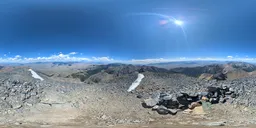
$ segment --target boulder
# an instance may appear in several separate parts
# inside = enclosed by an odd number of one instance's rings
[[[175,109],[179,108],[179,104],[180,105],[178,101],[174,99],[170,100],[168,100],[168,102],[166,106],[166,107],[171,109]]]
[[[179,104],[184,105],[187,109],[188,107],[191,102],[187,100],[187,96],[185,95],[177,97],[177,100]]]
[[[169,114],[174,115],[176,115],[178,111],[178,109],[167,109],[169,110]]]
[[[152,110],[156,110],[160,107],[157,105],[156,105],[152,108]]]
[[[171,95],[167,95],[162,98],[164,100],[171,100],[172,98],[172,96]]]
[[[165,107],[164,106],[160,106],[155,110],[159,113],[157,114],[165,115],[169,114],[170,111]]]
[[[193,102],[189,105],[189,109],[195,109],[193,108],[197,107],[202,105],[198,102]]]
[[[158,104],[159,101],[155,99],[151,98],[147,99],[145,99],[143,103],[142,102],[143,107],[147,108],[151,108]]]

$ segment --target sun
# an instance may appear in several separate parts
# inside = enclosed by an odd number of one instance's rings
[[[183,25],[183,21],[179,20],[175,20],[174,23],[179,26],[182,26]]]

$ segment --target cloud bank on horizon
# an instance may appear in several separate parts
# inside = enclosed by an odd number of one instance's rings
[[[6,57],[6,55],[3,56],[5,57],[0,57],[0,63],[25,63],[42,62],[106,62],[115,61],[112,58],[108,57],[93,57],[89,58],[85,57],[78,57],[74,56],[79,53],[75,52],[70,52],[72,53],[65,54],[61,53],[45,57],[46,56],[36,57],[30,57],[30,58],[19,56],[21,55],[17,55],[13,57]]]
[[[90,62],[88,63],[92,62],[115,63],[122,63],[141,64],[160,63],[170,62],[185,61],[237,61],[252,62],[256,62],[256,58],[251,58],[247,56],[245,57],[241,57],[235,56],[237,57],[230,56],[219,58],[210,57],[206,57],[200,58],[201,57],[195,58],[189,58],[185,57],[175,58],[169,59],[171,58],[157,58],[141,59],[121,60],[117,60],[112,58],[108,56],[98,57],[83,57],[75,56],[79,53],[77,52],[72,52],[65,54],[61,53],[48,56],[29,57],[24,57],[20,55],[17,55],[13,57],[7,57],[6,54],[2,55],[2,58],[0,55],[0,63],[26,63],[45,62]],[[80,55],[82,55],[81,52]]]

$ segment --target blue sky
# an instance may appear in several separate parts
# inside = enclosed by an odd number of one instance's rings
[[[212,1],[208,0],[112,0],[89,0],[85,1],[75,0],[47,0],[43,1],[25,0],[21,1],[15,0],[1,0],[0,5],[0,59],[8,62],[14,58],[17,60],[30,60],[27,58],[32,58],[36,61],[38,57],[43,58],[59,57],[71,57],[95,60],[134,60],[154,59],[158,60],[162,58],[169,60],[184,58],[188,59],[203,58],[235,59],[236,58],[256,58],[255,51],[256,47],[256,8],[255,10],[256,1],[252,0],[248,0],[244,1],[238,0],[229,1],[217,0]],[[186,36],[185,36],[180,26],[175,25],[173,22],[161,23],[169,19],[155,15],[144,15],[155,13],[175,18],[184,22],[183,26]],[[75,52],[78,54],[69,54]]]

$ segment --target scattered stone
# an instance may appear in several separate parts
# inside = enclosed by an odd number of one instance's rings
[[[141,99],[143,96],[141,95],[137,95],[137,98]]]
[[[23,106],[19,104],[14,106],[13,105],[13,109],[19,109]]]
[[[209,122],[207,123],[203,123],[202,125],[214,127],[212,126],[225,126],[226,122]]]
[[[134,120],[133,123],[140,123],[142,121],[138,120]]]
[[[231,98],[236,98],[236,94],[234,93],[232,93],[231,96]]]
[[[17,125],[21,125],[23,123],[19,122],[16,122],[13,124]]]
[[[107,120],[107,116],[105,114],[101,116],[101,119],[105,120],[106,118]]]

